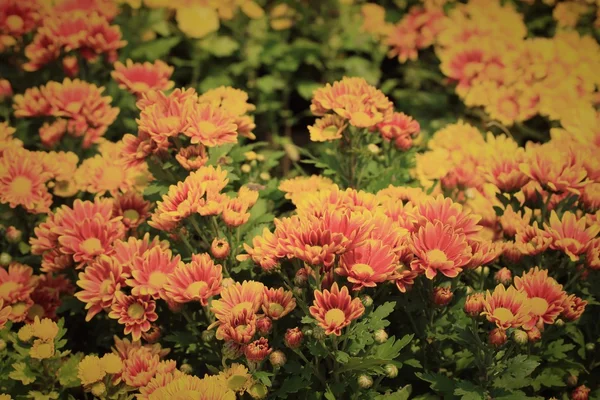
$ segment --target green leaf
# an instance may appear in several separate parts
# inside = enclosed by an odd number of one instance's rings
[[[199,47],[217,57],[226,57],[232,55],[239,47],[239,43],[229,36],[212,36],[206,39],[202,39],[199,43]]]
[[[162,58],[166,56],[174,46],[176,46],[180,41],[180,37],[171,37],[167,38],[163,38],[157,39],[143,43],[138,46],[132,50],[131,55],[132,59],[144,59],[153,60]]]
[[[535,391],[540,391],[541,386],[550,387],[562,387],[567,386],[563,378],[564,372],[562,369],[556,368],[546,368],[536,377],[532,383],[532,387],[533,387]]]
[[[13,364],[13,371],[9,375],[10,378],[21,382],[25,385],[29,385],[29,384],[34,382],[36,379],[35,373],[31,370],[27,364],[23,362],[18,362]]]
[[[295,375],[285,381],[285,384],[281,386],[279,390],[274,395],[280,398],[289,398],[288,394],[296,393],[302,389],[306,389],[310,386],[310,382],[305,376],[301,375]]]
[[[168,187],[167,186],[163,184],[153,183],[146,187],[144,191],[144,196],[151,196],[156,195],[161,196],[165,195],[168,191]]]
[[[375,352],[375,356],[382,359],[387,359],[392,360],[398,357],[402,348],[409,344],[412,339],[413,339],[414,335],[410,334],[411,335],[405,335],[401,340],[395,340],[394,336],[390,337],[387,341],[377,347]]]
[[[454,391],[454,395],[461,396],[461,400],[481,400],[485,396],[485,391],[481,388],[468,381],[460,381],[457,385]]]
[[[29,254],[31,247],[30,245],[25,242],[21,242],[18,244],[18,248],[21,254],[26,255],[24,254]]]
[[[530,385],[532,380],[530,376],[537,366],[539,366],[539,362],[530,359],[525,355],[518,355],[507,362],[506,367],[502,374],[493,381],[493,386],[498,388],[513,389],[518,389]]]
[[[430,388],[435,391],[446,395],[450,397],[454,394],[454,391],[456,387],[456,383],[451,379],[444,375],[431,373],[417,373],[416,376],[420,379],[430,383]]]
[[[377,308],[369,317],[369,324],[370,328],[373,332],[377,330],[382,329],[388,326],[389,322],[385,320],[394,310],[396,302],[386,302]]]
[[[344,63],[344,67],[346,72],[349,76],[357,76],[362,77],[368,81],[369,83],[374,85],[378,83],[381,75],[381,71],[378,65],[369,60],[357,56],[353,56],[346,59]]]
[[[306,100],[310,100],[313,96],[314,91],[319,88],[323,86],[322,85],[316,82],[306,81],[302,81],[297,84],[297,89],[300,96]]]
[[[335,357],[338,362],[342,364],[344,364],[348,362],[350,358],[350,356],[345,352],[341,351],[337,351],[335,354]]]
[[[388,393],[376,396],[374,400],[408,400],[410,395],[412,391],[412,386],[410,385],[406,385],[406,386],[392,393]]]
[[[81,386],[81,383],[77,375],[78,373],[78,367],[79,363],[83,357],[84,354],[78,353],[73,355],[65,362],[62,365],[58,371],[58,376],[60,384],[65,388],[68,388]]]
[[[256,80],[256,87],[262,92],[267,94],[271,94],[278,90],[285,88],[286,82],[282,79],[278,77],[271,75],[267,75],[262,77],[261,77]]]
[[[563,339],[559,339],[549,344],[543,354],[548,360],[553,361],[561,360],[566,358],[569,356],[565,353],[575,348],[574,344],[565,344]]]

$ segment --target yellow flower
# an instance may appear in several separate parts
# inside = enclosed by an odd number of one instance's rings
[[[23,342],[28,342],[32,338],[34,333],[33,326],[29,324],[20,328],[17,334],[18,339],[22,341]]]
[[[8,394],[0,394],[0,400],[12,400],[12,397]]]
[[[243,13],[245,14],[250,18],[255,19],[262,18],[264,15],[264,11],[256,2],[252,1],[244,1],[240,6]]]
[[[81,381],[83,385],[87,385],[92,384],[101,380],[106,374],[106,372],[100,358],[94,355],[88,355],[81,360],[78,367],[78,377]]]
[[[115,354],[111,353],[106,353],[100,360],[102,366],[105,371],[110,374],[115,374],[121,372],[122,368],[123,368],[123,364],[119,356]]]
[[[190,38],[202,38],[213,32],[218,31],[220,24],[217,12],[213,9],[208,7],[197,6],[193,7],[181,8],[177,10],[176,18],[179,29]]]
[[[53,341],[47,341],[36,339],[33,344],[33,345],[29,352],[30,357],[37,359],[45,359],[50,358],[54,356],[55,350]]]
[[[49,318],[45,318],[40,321],[39,317],[36,316],[34,322],[32,326],[33,330],[33,335],[42,340],[47,341],[51,341],[55,338],[58,333],[59,329],[57,324]]]

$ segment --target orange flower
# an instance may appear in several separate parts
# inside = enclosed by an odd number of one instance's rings
[[[84,272],[79,273],[77,284],[82,290],[76,293],[75,297],[86,304],[84,309],[88,310],[86,317],[86,321],[90,321],[95,315],[104,310],[109,310],[115,298],[115,293],[120,291],[121,287],[125,287],[125,280],[129,275],[124,272],[123,268],[114,258],[102,255],[98,259],[85,268]]]
[[[158,317],[155,311],[156,307],[155,301],[146,296],[140,297],[128,296],[119,291],[116,291],[111,310],[108,316],[114,319],[118,319],[119,323],[125,325],[124,334],[127,335],[131,333],[134,341],[140,340],[142,332],[147,332],[152,327],[151,322],[157,321]]]
[[[448,277],[454,278],[462,271],[462,267],[468,264],[472,260],[471,248],[467,242],[464,234],[454,230],[452,226],[446,225],[439,221],[433,223],[428,222],[415,233],[412,234],[412,239],[410,245],[411,251],[415,254],[415,258],[411,263],[411,269],[418,271],[424,271],[428,279],[433,279],[439,272]]]
[[[395,272],[398,266],[398,261],[390,246],[386,245],[383,241],[371,239],[359,246],[353,248],[342,255],[340,261],[340,267],[336,269],[336,273],[342,276],[346,276],[349,282],[353,283],[353,290],[359,290],[364,287],[374,287],[379,283],[387,281]]]
[[[192,255],[191,263],[178,265],[172,273],[168,276],[165,288],[167,299],[179,303],[184,303],[192,301],[199,301],[203,306],[207,306],[209,298],[218,294],[221,292],[222,268],[221,264],[215,264],[207,253]]]
[[[530,225],[530,220],[531,222],[533,212],[530,208],[526,208],[522,211],[515,212],[511,206],[507,206],[504,211],[503,215],[499,219],[502,229],[504,233],[507,237],[514,237],[518,231],[521,231]]]
[[[333,181],[331,179],[318,175],[312,175],[309,177],[302,176],[289,179],[281,180],[278,189],[285,193],[285,198],[291,200],[293,204],[297,204],[295,198],[299,198],[305,196],[307,192],[318,192],[322,190],[329,189],[334,185]]]
[[[567,320],[572,321],[579,319],[585,310],[585,308],[588,303],[580,298],[574,295],[565,296],[562,306],[563,309],[562,314]]]
[[[139,388],[140,394],[136,397],[140,400],[149,400],[150,396],[156,391],[161,388],[167,386],[171,382],[180,377],[185,375],[183,373],[176,369],[174,371],[166,373],[158,373],[152,378],[148,384],[144,386]]]
[[[522,254],[530,256],[540,254],[547,250],[553,241],[551,235],[538,227],[537,221],[534,221],[533,225],[529,225],[518,231],[515,237],[515,243],[516,247]]]
[[[334,82],[333,85],[328,84],[323,88],[315,90],[310,108],[314,115],[319,116],[324,116],[327,112],[332,111],[350,122],[351,125],[361,128],[371,127],[382,121],[386,115],[392,112],[393,105],[383,93],[367,83],[363,78],[354,77],[350,78],[346,77],[340,81]]]
[[[242,283],[237,282],[221,291],[221,299],[212,301],[211,310],[219,321],[223,321],[234,311],[238,309],[247,308],[253,313],[257,312],[261,306],[263,300],[264,286],[262,283],[254,281],[245,281]]]
[[[120,12],[116,4],[110,0],[59,0],[54,3],[52,11],[54,13],[70,13],[79,11],[87,15],[97,12],[105,18],[110,21]]]
[[[243,243],[244,249],[248,255],[238,255],[238,261],[243,261],[248,258],[250,258],[264,270],[269,271],[275,268],[278,264],[278,256],[277,249],[278,241],[276,236],[270,232],[268,228],[264,228],[262,234],[255,236],[252,240],[252,247],[245,243]]]
[[[228,199],[224,208],[221,216],[226,225],[230,227],[237,227],[246,223],[250,217],[250,213],[248,211],[249,206],[243,199],[237,198]]]
[[[595,270],[600,270],[600,239],[594,239],[588,247],[586,254],[586,263],[589,268]]]
[[[0,102],[2,102],[12,97],[13,93],[12,87],[9,81],[5,79],[0,79]]]
[[[244,353],[248,361],[255,362],[259,362],[265,359],[273,350],[269,347],[268,339],[263,337],[247,345],[244,349]]]
[[[4,306],[4,300],[0,298],[0,330],[2,330],[7,322],[12,311],[12,307],[8,305]]]
[[[550,215],[549,225],[544,224],[545,230],[549,233],[553,240],[549,248],[562,251],[566,254],[575,262],[579,260],[579,256],[587,251],[592,241],[600,232],[600,225],[596,224],[591,226],[586,229],[586,219],[582,218],[578,219],[573,213],[566,211],[560,220],[554,209]]]
[[[6,149],[14,147],[23,147],[23,142],[20,140],[13,137],[13,136],[16,131],[16,129],[12,127],[6,122],[0,122],[0,157]]]
[[[495,323],[498,328],[502,329],[515,328],[520,327],[527,323],[531,319],[530,315],[531,306],[526,293],[516,290],[514,286],[510,286],[507,290],[502,284],[498,284],[492,294],[489,290],[486,293],[484,301],[484,309],[483,313],[490,322]]]
[[[589,184],[583,188],[582,196],[581,197],[581,201],[587,210],[593,211],[597,211],[600,207],[600,183],[593,182]]]
[[[276,289],[264,287],[262,306],[262,310],[266,315],[274,320],[278,320],[291,312],[296,306],[296,302],[293,297],[293,293],[289,291],[286,291],[282,288]]]
[[[468,268],[476,268],[488,264],[492,262],[498,258],[502,252],[503,248],[501,243],[493,242],[486,240],[471,240],[470,245],[472,252],[472,257],[469,263]]]
[[[122,265],[124,272],[130,275],[130,273],[133,268],[134,261],[140,258],[145,258],[145,254],[150,250],[154,248],[159,248],[166,251],[169,247],[169,243],[166,241],[160,241],[157,235],[150,242],[150,234],[146,233],[142,239],[138,239],[132,236],[127,238],[127,240],[116,240],[113,245],[114,252],[113,257]]]
[[[121,376],[124,382],[129,386],[136,388],[143,387],[149,383],[156,373],[160,363],[160,359],[158,355],[153,353],[146,348],[142,347],[135,349],[131,349],[127,354],[127,356],[123,363],[123,368]]]
[[[148,62],[142,63],[134,63],[131,59],[127,59],[125,64],[117,61],[114,65],[114,71],[110,72],[113,79],[118,83],[120,88],[138,96],[150,90],[169,90],[174,86],[174,82],[169,80],[172,74],[174,69],[160,60],[155,60],[154,65]]]
[[[201,104],[196,104],[193,109],[187,120],[188,126],[183,133],[187,136],[191,138],[191,143],[196,144],[200,143],[208,147],[214,147],[229,143],[237,143],[237,126],[233,117],[220,108],[215,107],[210,104],[205,103]]]
[[[419,271],[413,271],[402,267],[398,269],[393,277],[394,282],[396,286],[401,293],[406,293],[414,284],[414,279],[419,276]]]
[[[254,111],[256,107],[248,102],[248,94],[241,90],[229,87],[222,86],[217,88],[209,90],[203,94],[198,99],[198,103],[203,104],[209,104],[215,107],[219,107],[228,114],[234,117],[234,122],[237,126],[237,130],[240,135],[252,139],[256,137],[251,131],[256,127],[252,118],[246,115],[249,111]]]
[[[240,303],[234,307],[230,313],[225,316],[223,320],[221,320],[216,333],[216,339],[223,340],[230,342],[234,342],[238,344],[246,344],[250,342],[256,332],[257,322],[257,318],[255,313],[252,309],[252,303]]]
[[[333,283],[330,291],[326,289],[322,291],[316,290],[314,292],[315,299],[310,309],[311,315],[316,319],[327,335],[333,334],[340,336],[343,328],[349,325],[354,320],[358,318],[364,313],[365,309],[359,298],[352,299],[346,287],[344,287],[340,290],[337,283]]]
[[[33,269],[29,266],[17,263],[13,263],[9,265],[8,270],[0,267],[0,299],[4,300],[9,305],[17,303],[24,300],[28,300],[38,283],[38,279],[33,274]]]
[[[184,398],[188,397],[193,399],[214,400],[235,400],[236,396],[235,392],[228,388],[226,381],[218,376],[206,376],[202,379],[189,375],[181,375],[165,386],[158,389],[149,396],[149,400],[154,400]]]
[[[418,135],[420,131],[420,127],[419,123],[409,116],[403,113],[395,112],[392,114],[387,116],[381,123],[377,124],[377,128],[384,140],[394,142],[397,149],[405,151],[411,147],[412,143],[412,138]]]
[[[416,61],[418,57],[418,50],[426,48],[432,45],[438,34],[443,28],[442,21],[444,14],[441,9],[433,8],[412,7],[407,15],[397,24],[391,29],[386,40],[386,44],[391,47],[389,54],[390,57],[398,57],[399,63],[404,63],[408,60]]]
[[[490,150],[486,152],[486,159],[481,168],[482,171],[487,181],[495,185],[503,192],[514,192],[519,190],[530,179],[520,169],[520,164],[525,160],[525,151],[513,139],[503,135],[495,136],[488,132],[486,148]]]
[[[169,277],[177,267],[181,265],[181,259],[179,255],[172,257],[171,250],[155,247],[145,252],[142,257],[138,257],[134,259],[131,271],[132,278],[125,282],[132,288],[131,293],[135,296],[151,296],[155,299],[161,298],[166,300],[165,285]]]
[[[127,229],[135,229],[145,221],[149,216],[149,210],[151,206],[150,202],[146,201],[141,194],[134,191],[129,191],[114,198],[113,215],[116,217],[121,216],[123,217],[122,221]]]
[[[0,35],[6,35],[16,39],[34,30],[38,25],[41,19],[43,10],[42,6],[38,0],[5,0],[0,5]]]
[[[78,186],[81,190],[100,195],[102,195],[108,192],[115,196],[120,192],[125,193],[139,188],[139,182],[143,182],[147,173],[146,165],[140,165],[136,167],[125,168],[119,158],[114,157],[116,154],[104,154],[85,159],[76,172],[74,178]]]
[[[5,150],[0,157],[0,203],[8,204],[12,209],[21,206],[31,213],[43,213],[48,212],[52,201],[52,198],[45,184],[50,177],[44,169],[40,158],[35,156],[35,154],[19,147],[13,147]]]
[[[344,119],[338,115],[330,114],[316,120],[314,125],[307,127],[310,134],[310,140],[314,142],[323,142],[341,139],[343,132],[347,125]]]
[[[206,152],[206,148],[202,145],[194,145],[182,148],[181,148],[175,157],[176,159],[182,167],[189,171],[198,169],[203,166],[207,163],[208,159]]]
[[[523,325],[525,329],[536,325],[541,331],[540,324],[553,324],[556,319],[563,310],[563,302],[565,301],[566,295],[562,288],[554,279],[548,276],[548,271],[536,267],[519,277],[514,277],[514,285],[516,289],[525,293],[529,299],[530,311],[530,321]]]
[[[464,210],[460,204],[454,202],[449,198],[445,198],[440,195],[435,198],[431,198],[427,201],[422,202],[417,205],[414,212],[418,219],[421,226],[425,226],[427,222],[433,223],[438,221],[445,225],[451,226],[457,234],[462,233],[469,239],[476,235],[483,228],[478,224],[480,217]]]

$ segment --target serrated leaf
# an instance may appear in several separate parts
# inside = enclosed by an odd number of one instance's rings
[[[513,389],[518,389],[530,385],[532,380],[530,376],[537,366],[539,366],[539,362],[530,359],[525,355],[517,355],[517,356],[509,360],[503,373],[493,381],[493,386],[498,388]]]
[[[58,376],[60,384],[65,388],[68,388],[81,386],[81,383],[77,375],[78,373],[78,365],[84,355],[79,353],[73,355],[66,361],[63,364],[58,371]]]
[[[28,385],[34,382],[36,379],[35,373],[31,370],[27,364],[23,362],[17,362],[12,365],[13,371],[9,375],[10,378],[21,382],[25,385]]]
[[[468,381],[460,381],[457,385],[454,391],[454,395],[461,396],[461,400],[479,400],[484,398],[485,391],[481,388]]]
[[[532,385],[535,391],[540,391],[541,386],[550,387],[562,387],[567,386],[563,378],[564,372],[562,369],[554,368],[546,368],[533,380]]]
[[[350,356],[345,352],[341,351],[337,351],[335,354],[336,359],[339,363],[344,364],[348,362],[350,358]]]
[[[574,344],[565,344],[563,339],[559,339],[549,344],[544,352],[544,356],[551,361],[555,361],[564,359],[568,357],[567,352],[575,348]]]
[[[131,57],[134,59],[139,59],[141,58],[151,60],[164,58],[170,51],[170,50],[180,42],[180,37],[170,37],[168,38],[161,38],[146,42],[139,45],[131,51]]]
[[[435,391],[449,396],[452,396],[456,387],[456,382],[444,375],[431,373],[417,373],[416,376],[422,380],[431,383],[430,388]]]
[[[397,392],[383,394],[376,397],[375,396],[375,400],[408,400],[410,395],[412,391],[412,385],[408,385],[404,387],[396,391]]]

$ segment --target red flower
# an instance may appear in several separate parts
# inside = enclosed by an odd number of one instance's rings
[[[124,334],[127,335],[131,333],[133,341],[137,341],[141,339],[142,332],[146,332],[150,330],[153,322],[157,320],[158,316],[155,311],[156,307],[155,301],[146,296],[140,297],[128,296],[117,290],[109,315],[110,318],[117,319],[119,323],[125,325]]]

